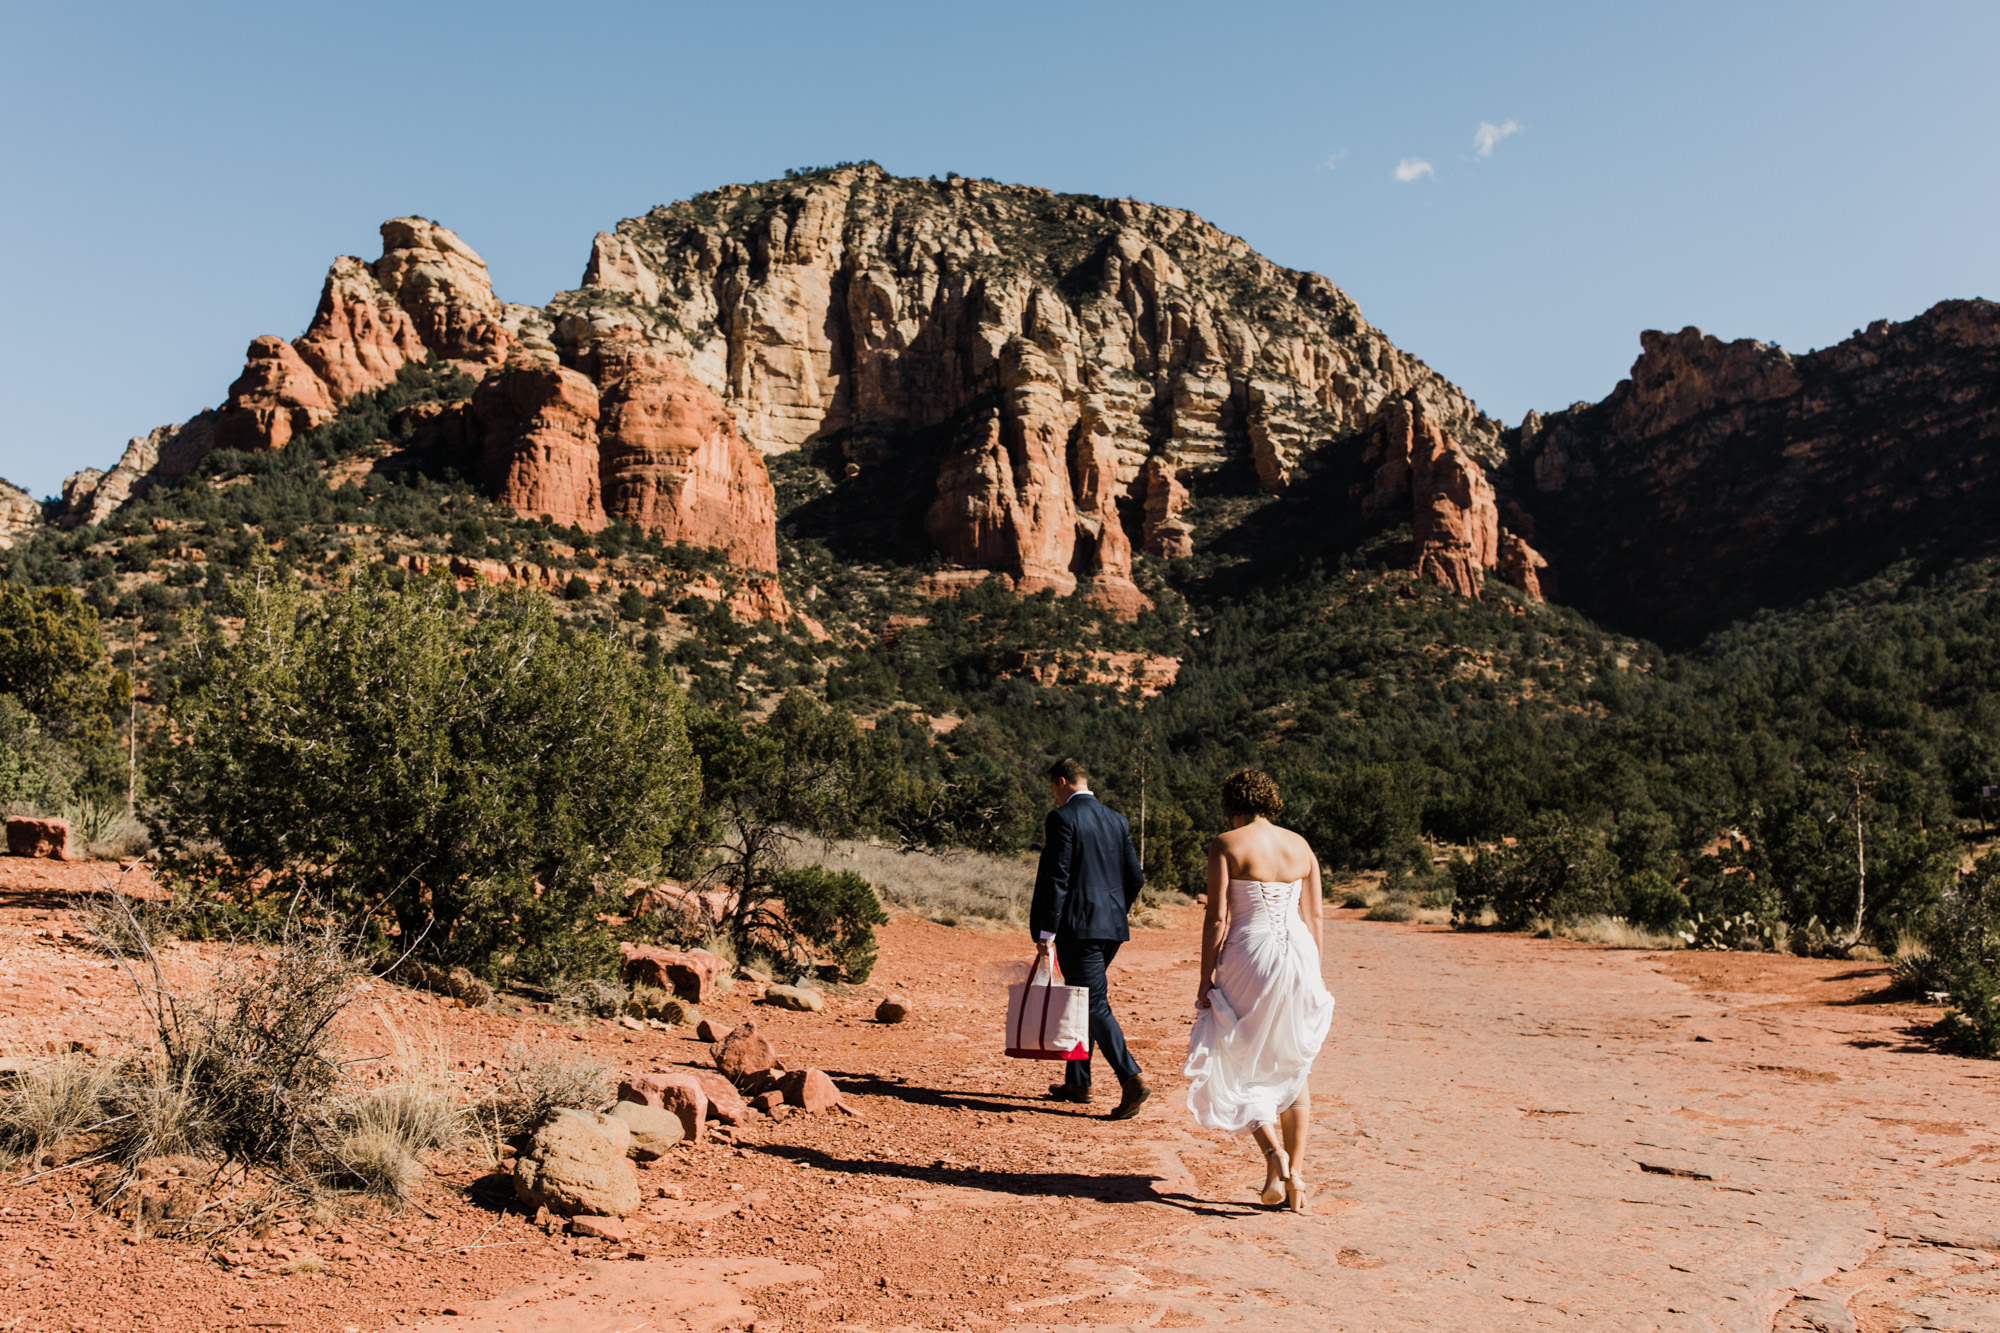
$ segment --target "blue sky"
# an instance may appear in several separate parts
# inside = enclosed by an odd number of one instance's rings
[[[903,175],[964,174],[1190,207],[1284,265],[1321,271],[1355,297],[1369,319],[1504,420],[1606,394],[1632,363],[1642,328],[1686,326],[1808,350],[1949,297],[2000,296],[1999,6],[1988,4],[1290,4],[625,4],[29,4],[0,2],[0,293],[0,475],[47,495],[74,469],[112,463],[129,436],[220,402],[252,336],[302,332],[332,256],[379,254],[378,222],[412,212],[449,224],[486,257],[503,299],[540,303],[579,280],[594,231],[710,186],[843,159],[872,158]]]

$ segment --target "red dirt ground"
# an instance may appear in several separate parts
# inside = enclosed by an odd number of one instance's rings
[[[672,1153],[639,1176],[649,1200],[629,1245],[544,1234],[478,1152],[439,1162],[411,1209],[348,1201],[296,1216],[254,1248],[241,1236],[215,1251],[92,1216],[84,1167],[0,1191],[0,1331],[271,1328],[360,1333],[412,1325],[480,1333],[690,1330],[1220,1327],[1250,1319],[1263,1329],[1808,1328],[1835,1308],[1864,1333],[1921,1327],[1981,1329],[1983,1286],[2000,1275],[1982,1176],[2000,1157],[1985,1120],[1988,1068],[1927,1053],[1907,1035],[1936,1012],[1878,1001],[1887,969],[1753,954],[1644,954],[1329,916],[1326,972],[1342,1008],[1316,1077],[1318,1211],[1302,1220],[1251,1205],[1252,1153],[1187,1121],[1178,1071],[1191,1009],[1198,914],[1178,908],[1135,936],[1114,971],[1114,1000],[1157,1096],[1130,1125],[1038,1099],[1053,1067],[1001,1058],[999,976],[1029,950],[1018,934],[951,929],[902,916],[885,929],[872,983],[816,1015],[779,1012],[727,995],[704,1010],[722,1024],[755,1016],[792,1064],[826,1068],[860,1116],[769,1118]],[[78,1041],[108,1055],[141,1034],[129,985],[76,936],[64,903],[116,869],[0,858],[0,1055]],[[356,1007],[347,1042],[355,1056],[437,1049],[476,1093],[510,1041],[566,1041],[631,1071],[705,1063],[708,1050],[685,1031],[635,1033],[601,1020],[569,1028],[542,1014],[456,1009],[432,996],[375,982]],[[914,1000],[906,1024],[874,1023],[875,995],[895,989]],[[193,974],[215,946],[174,945],[168,966]]]

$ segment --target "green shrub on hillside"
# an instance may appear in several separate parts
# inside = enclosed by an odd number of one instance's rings
[[[166,707],[173,739],[152,751],[154,810],[171,874],[245,902],[303,895],[360,921],[388,917],[398,936],[381,947],[481,973],[581,974],[610,967],[616,956],[599,916],[616,906],[628,876],[653,869],[696,814],[700,793],[679,690],[619,643],[562,629],[546,595],[511,587],[460,592],[445,578],[411,578],[397,591],[379,571],[347,571],[324,593],[265,569],[239,587],[243,628],[233,636],[214,623],[195,625],[172,661]]]
[[[1947,1049],[1984,1058],[2000,1057],[2000,852],[1989,852],[1947,889],[1924,937],[1933,969],[1950,995],[1952,1010],[1937,1027],[1937,1036]]]
[[[807,866],[781,872],[772,880],[772,892],[784,909],[787,921],[819,952],[830,956],[844,980],[855,983],[866,981],[876,959],[875,927],[889,921],[872,886],[862,876],[850,871],[834,871],[821,866]]]

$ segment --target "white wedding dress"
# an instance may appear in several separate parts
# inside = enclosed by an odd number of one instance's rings
[[[1306,1088],[1312,1064],[1328,1032],[1335,1002],[1321,979],[1319,953],[1298,911],[1302,880],[1283,884],[1233,878],[1229,883],[1229,931],[1216,964],[1208,1008],[1197,1012],[1183,1072],[1190,1080],[1187,1103],[1198,1124],[1239,1135],[1275,1122]]]

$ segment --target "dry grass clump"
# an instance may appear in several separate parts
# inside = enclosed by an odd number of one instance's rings
[[[558,977],[551,980],[548,989],[553,998],[555,1015],[561,1021],[573,1023],[592,1018],[611,1018],[623,1012],[630,998],[630,990],[622,984],[597,978],[573,979]]]
[[[1595,915],[1552,927],[1552,935],[1580,942],[1604,945],[1615,948],[1643,950],[1663,950],[1681,948],[1684,941],[1673,934],[1650,930],[1617,916]]]
[[[508,1133],[520,1133],[536,1127],[556,1109],[572,1108],[598,1112],[611,1102],[610,1065],[591,1056],[575,1054],[554,1044],[538,1042],[514,1042],[503,1053],[500,1090],[486,1108]]]
[[[1419,908],[1413,903],[1401,900],[1384,900],[1371,905],[1362,919],[1366,921],[1411,922],[1418,920]]]
[[[31,1167],[39,1166],[71,1139],[103,1125],[116,1088],[116,1069],[108,1062],[99,1061],[77,1052],[54,1053],[27,1066],[19,1075],[15,1088],[0,1103],[0,1154],[11,1160],[25,1158]]]
[[[947,855],[899,851],[893,847],[859,840],[838,840],[818,847],[793,849],[790,865],[820,864],[831,870],[854,871],[870,882],[887,905],[948,926],[1025,926],[1032,895],[1036,864],[1034,856],[955,851]]]

